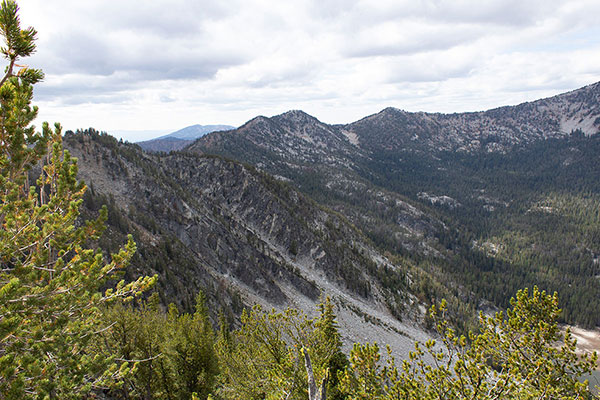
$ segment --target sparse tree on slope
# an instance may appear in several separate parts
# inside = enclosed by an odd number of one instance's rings
[[[33,86],[43,78],[42,71],[17,64],[18,60],[35,52],[36,31],[32,28],[21,29],[16,2],[4,0],[0,7],[0,32],[5,42],[0,51],[9,64],[0,82],[0,364],[0,392],[3,398],[55,398],[66,399],[83,397],[93,388],[119,372],[119,363],[112,358],[93,357],[87,347],[96,337],[95,333],[105,327],[98,325],[100,305],[114,299],[131,295],[152,284],[153,279],[143,277],[131,284],[120,283],[103,294],[98,291],[116,271],[125,267],[136,248],[132,240],[106,263],[101,253],[86,248],[86,243],[102,234],[106,210],[94,221],[78,224],[79,209],[86,186],[76,179],[77,170],[76,161],[62,148],[61,129],[58,124],[52,129],[45,123],[40,134],[31,124],[37,114],[37,107],[31,106]],[[36,184],[31,183],[32,170],[42,164]]]

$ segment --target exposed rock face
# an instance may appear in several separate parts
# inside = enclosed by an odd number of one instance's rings
[[[260,116],[251,120],[236,130],[214,133],[205,137],[201,144],[193,145],[189,150],[194,151],[202,149],[219,149],[232,155],[245,152],[248,158],[252,158],[252,163],[260,167],[296,169],[304,166],[309,167],[317,166],[324,167],[349,166],[350,159],[356,157],[356,149],[339,127],[326,124],[299,110],[293,110],[271,118]]]
[[[270,118],[256,117],[236,130],[209,134],[188,147],[187,152],[217,154],[249,163],[276,176],[292,182],[319,202],[323,203],[346,216],[354,224],[363,229],[372,230],[374,225],[380,226],[379,222],[373,223],[372,214],[384,215],[392,236],[402,237],[402,241],[410,248],[419,247],[431,249],[427,241],[423,241],[423,237],[431,238],[437,230],[442,229],[441,223],[422,212],[404,197],[391,191],[373,185],[374,176],[370,169],[370,164],[379,162],[365,149],[361,148],[360,139],[346,127],[326,124],[301,111],[295,110]]]
[[[136,145],[120,144],[109,136],[88,132],[66,135],[65,144],[79,161],[80,177],[92,187],[95,194],[108,197],[123,220],[124,230],[132,230],[140,248],[138,257],[131,268],[130,274],[159,274],[159,283],[167,301],[174,301],[189,307],[197,290],[208,290],[212,304],[235,308],[236,297],[248,305],[259,303],[269,308],[293,306],[312,314],[321,296],[330,295],[338,305],[342,330],[348,343],[358,340],[364,341],[365,331],[373,331],[373,338],[399,345],[398,350],[409,349],[413,338],[426,338],[426,334],[412,322],[407,325],[392,317],[389,307],[405,307],[409,315],[410,293],[401,295],[406,304],[395,304],[397,297],[390,296],[389,290],[381,286],[374,273],[380,268],[399,269],[370,245],[361,234],[342,217],[323,208],[282,182],[251,167],[217,157],[188,154],[153,155],[144,153]],[[166,259],[168,264],[155,262],[156,257]],[[118,235],[114,227],[107,235]],[[367,315],[370,319],[369,324],[362,319]]]
[[[425,152],[456,151],[471,152],[476,151],[503,152],[515,145],[526,144],[539,140],[565,136],[576,130],[580,130],[587,136],[600,132],[600,82],[570,92],[541,100],[479,112],[447,114],[403,111],[395,108],[387,108],[378,113],[346,125],[328,125],[301,111],[295,110],[271,118],[257,117],[236,130],[207,136],[190,147],[194,151],[236,153],[235,144],[247,144],[278,156],[283,160],[296,164],[305,163],[352,166],[356,160],[381,152],[398,151],[418,151]],[[273,164],[273,157],[262,156],[255,163],[262,163],[266,166]]]

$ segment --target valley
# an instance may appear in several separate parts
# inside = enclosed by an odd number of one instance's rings
[[[381,250],[390,252],[426,275],[416,295],[427,304],[450,293],[457,299],[455,308],[479,309],[488,303],[506,308],[509,298],[520,288],[536,285],[550,292],[557,291],[561,294],[565,321],[591,328],[600,324],[597,301],[600,297],[598,254],[599,249],[598,199],[600,176],[599,149],[600,87],[598,83],[552,98],[478,113],[448,114],[410,113],[391,108],[348,125],[328,125],[301,111],[291,111],[271,118],[257,117],[236,130],[216,133],[200,139],[184,150],[201,154],[218,154],[249,163],[288,182],[318,202],[344,215]]]
[[[558,4],[549,11],[538,4],[431,3],[425,4],[266,2],[198,4],[171,2],[86,2],[73,4],[4,0],[0,5],[0,35],[5,66],[0,86],[0,399],[190,399],[195,400],[590,399],[598,397],[600,333],[600,82],[580,86],[598,79],[596,27],[591,4]],[[218,121],[236,125],[191,125],[200,121]]]

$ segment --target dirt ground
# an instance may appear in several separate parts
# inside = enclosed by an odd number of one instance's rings
[[[571,331],[573,335],[577,340],[577,347],[580,352],[590,352],[597,351],[600,355],[600,329],[588,330],[576,327],[571,327]]]
[[[600,329],[598,328],[591,330],[587,330],[571,326],[571,331],[577,340],[577,347],[579,352],[591,352],[595,351],[600,355]],[[598,395],[598,389],[600,386],[600,364],[592,374],[584,376],[583,379],[587,379],[594,394]]]

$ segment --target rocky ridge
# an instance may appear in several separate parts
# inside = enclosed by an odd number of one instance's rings
[[[597,134],[600,130],[600,82],[573,91],[548,98],[513,106],[508,106],[480,112],[446,114],[434,113],[412,113],[393,108],[387,108],[378,113],[344,126],[345,130],[356,139],[354,141],[358,147],[374,152],[381,151],[420,151],[429,152],[452,151],[470,152],[482,150],[488,152],[505,152],[517,145],[524,145],[540,140],[565,136],[576,130],[580,130],[587,136]]]
[[[347,344],[368,339],[394,344],[398,352],[408,352],[414,340],[429,337],[416,322],[420,317],[418,302],[410,293],[408,286],[396,288],[393,292],[378,281],[378,271],[384,269],[404,280],[408,271],[384,257],[344,218],[318,205],[286,184],[251,167],[217,157],[178,153],[167,155],[144,154],[136,145],[119,143],[109,136],[89,131],[66,134],[65,145],[79,161],[80,178],[89,183],[94,196],[102,196],[113,205],[112,214],[119,215],[117,223],[113,221],[106,236],[120,243],[125,232],[133,232],[139,248],[138,254],[128,272],[131,276],[158,273],[160,289],[166,301],[175,301],[183,307],[192,307],[195,293],[200,289],[207,291],[213,308],[222,307],[238,312],[243,305],[261,304],[267,308],[298,307],[311,315],[322,296],[331,296],[337,304],[341,329]],[[399,320],[400,313],[410,322],[405,324]],[[86,204],[99,203],[91,199]]]

